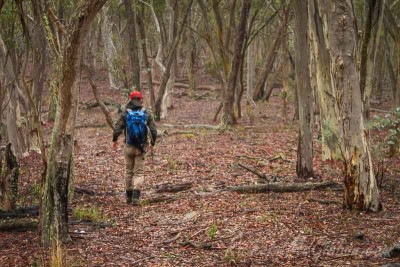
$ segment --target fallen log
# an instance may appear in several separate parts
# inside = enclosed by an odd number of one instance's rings
[[[13,218],[21,218],[31,216],[38,216],[39,212],[39,208],[37,205],[33,205],[35,206],[25,207],[20,208],[10,211],[1,211],[0,209],[0,219]]]
[[[393,258],[400,257],[400,243],[396,244],[392,247],[388,249],[382,253],[382,257],[387,258]]]
[[[325,181],[318,183],[278,183],[260,184],[250,185],[236,186],[226,187],[219,190],[220,191],[227,191],[241,193],[258,193],[275,192],[279,193],[290,192],[301,192],[315,190],[325,190],[329,189],[334,190],[344,190],[342,185],[332,181]]]
[[[191,189],[193,184],[190,182],[185,182],[187,183],[175,184],[171,184],[169,183],[163,184],[156,186],[156,193],[174,193]]]
[[[38,221],[36,220],[27,220],[17,219],[19,220],[15,220],[9,221],[10,220],[4,221],[0,221],[0,232],[3,231],[27,231],[37,229],[38,225]]]

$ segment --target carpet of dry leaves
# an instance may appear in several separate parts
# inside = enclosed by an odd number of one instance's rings
[[[399,157],[390,162],[381,193],[384,210],[376,214],[344,210],[341,206],[342,192],[316,191],[292,193],[241,194],[215,191],[226,186],[260,183],[257,176],[237,165],[241,163],[254,168],[279,182],[296,181],[295,172],[297,141],[296,123],[292,121],[293,105],[289,104],[288,120],[284,122],[280,92],[276,88],[270,101],[259,105],[254,115],[255,121],[252,125],[246,112],[247,106],[243,103],[244,116],[233,130],[221,132],[203,129],[165,128],[164,124],[184,125],[195,124],[213,124],[212,119],[219,103],[216,91],[198,91],[202,98],[194,100],[185,95],[185,89],[175,89],[174,108],[169,111],[167,119],[158,124],[158,129],[165,129],[167,133],[160,137],[154,150],[148,155],[145,172],[146,180],[143,190],[144,201],[159,195],[154,191],[161,184],[190,182],[194,185],[187,191],[163,194],[175,196],[173,201],[133,207],[125,205],[122,150],[114,151],[111,143],[112,130],[107,127],[87,127],[106,123],[99,108],[86,109],[82,106],[77,124],[81,126],[77,131],[75,153],[76,186],[90,190],[96,194],[75,193],[71,202],[70,235],[72,241],[62,247],[67,266],[377,266],[395,261],[381,258],[382,251],[400,241]],[[0,266],[49,266],[50,251],[39,246],[38,231],[21,232],[0,232]],[[30,205],[35,203],[34,192],[38,188],[41,167],[39,155],[33,154],[21,161],[20,191],[22,196],[19,205]],[[332,162],[320,162],[320,144],[316,139],[314,164],[318,177],[312,181],[331,180],[341,181],[340,166]],[[120,92],[108,90],[105,81],[97,80],[102,99],[126,103]],[[97,221],[78,221],[72,215],[75,210],[84,208],[98,211]],[[81,86],[82,93],[81,104],[94,99],[85,78]],[[47,134],[51,132],[51,125],[46,125]],[[116,110],[112,109],[113,117],[117,118]]]

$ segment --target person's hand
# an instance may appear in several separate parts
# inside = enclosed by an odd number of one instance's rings
[[[119,145],[118,146],[118,142],[113,142],[113,149],[116,150],[117,150]]]

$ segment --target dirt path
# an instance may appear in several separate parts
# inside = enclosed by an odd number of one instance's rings
[[[345,211],[340,207],[342,192],[308,192],[302,193],[242,195],[228,192],[211,194],[213,190],[230,185],[250,184],[259,182],[257,177],[237,165],[238,161],[256,168],[262,173],[275,176],[278,181],[292,181],[295,176],[295,164],[297,140],[296,126],[291,122],[284,124],[279,116],[281,99],[277,90],[269,103],[261,104],[257,112],[255,128],[248,129],[248,118],[243,118],[240,125],[233,131],[219,132],[203,130],[181,133],[168,129],[171,134],[160,139],[155,148],[153,157],[149,155],[146,167],[146,180],[143,192],[145,200],[156,196],[155,189],[159,184],[191,182],[193,186],[190,190],[173,194],[174,201],[133,207],[125,204],[124,196],[123,161],[122,151],[113,151],[111,145],[111,130],[107,128],[83,128],[78,131],[76,153],[76,185],[93,191],[95,195],[76,193],[72,201],[72,209],[92,208],[100,213],[98,224],[77,222],[72,218],[70,227],[72,242],[63,247],[68,266],[288,266],[373,266],[390,262],[379,255],[388,246],[400,240],[400,200],[397,194],[386,190],[382,193],[384,211],[378,214],[370,214]],[[37,232],[19,233],[0,233],[0,266],[30,266],[34,263],[46,265],[49,253],[39,248]],[[175,109],[170,111],[170,117],[161,123],[180,124],[200,123],[209,124],[218,104],[214,95],[207,99],[193,101],[186,97],[176,98]],[[23,203],[30,203],[33,185],[39,179],[38,156],[33,155],[24,161],[20,188],[27,196]],[[340,172],[336,166],[321,163],[318,155],[319,147],[317,141],[315,167],[322,180],[340,180]],[[103,118],[99,108],[81,111],[78,123],[103,123]],[[111,98],[124,103],[115,91],[108,91],[100,87],[104,98]],[[90,91],[84,88],[82,102],[91,100]],[[363,238],[355,239],[356,232],[362,232]],[[288,118],[294,112],[291,108]],[[282,157],[270,161],[278,155]]]

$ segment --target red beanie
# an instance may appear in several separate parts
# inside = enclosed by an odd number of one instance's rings
[[[132,100],[136,98],[140,100],[143,98],[141,93],[138,91],[133,91],[132,93],[131,91],[130,98]]]

